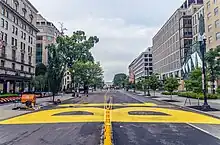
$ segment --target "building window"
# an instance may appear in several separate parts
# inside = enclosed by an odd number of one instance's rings
[[[220,28],[220,20],[219,19],[215,21],[215,28]]]
[[[43,40],[43,36],[37,36],[36,40]]]
[[[15,39],[12,37],[11,45],[14,46],[15,43]]]
[[[15,70],[15,63],[12,63],[12,69]]]
[[[19,5],[18,1],[15,1],[14,4],[14,8],[17,12],[18,10]]]
[[[22,39],[26,40],[26,33],[24,33],[24,38]]]
[[[31,60],[32,62],[31,56],[29,56],[28,59],[30,66],[31,64]]]
[[[8,21],[5,21],[5,29],[8,30]]]
[[[214,10],[214,15],[218,15],[218,8],[217,6]]]
[[[145,57],[148,57],[148,54],[145,54]]]
[[[3,60],[1,60],[1,67],[5,67],[5,61]]]
[[[24,53],[21,53],[21,63],[24,63]]]
[[[21,71],[24,71],[24,67],[25,66],[21,65]]]
[[[1,27],[5,28],[4,27],[4,20],[5,19],[1,18]]]
[[[16,50],[12,49],[12,60],[16,60]]]
[[[207,16],[208,21],[209,20],[211,16],[211,13],[208,13]]]
[[[220,32],[219,32],[217,33],[216,34],[216,40],[220,40]]]
[[[28,72],[31,73],[31,68],[30,66]]]
[[[211,8],[210,7],[210,1],[209,1],[205,4],[207,4],[207,9]]]
[[[212,37],[211,35],[208,39],[209,44],[213,43],[212,42]]]
[[[208,32],[210,32],[212,28],[212,27],[211,23],[209,26],[208,24]]]
[[[213,0],[213,3],[216,4],[217,0]]]

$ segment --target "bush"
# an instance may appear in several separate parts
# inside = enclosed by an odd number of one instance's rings
[[[173,92],[172,95],[179,95],[177,96],[183,97],[187,97],[191,98],[198,99],[198,98],[203,100],[204,98],[203,94],[201,93],[186,92]],[[220,98],[220,95],[214,94],[207,94],[208,99],[216,99]],[[171,95],[169,92],[162,92],[163,95]]]
[[[171,95],[171,93],[169,92],[163,92],[160,94],[167,95]],[[172,95],[178,95],[178,92],[173,92]]]
[[[177,94],[179,95],[177,96],[183,97],[187,97],[191,98],[198,99],[198,98],[203,100],[204,99],[204,95],[201,93],[186,92],[182,92]],[[207,98],[210,99],[217,99],[220,97],[218,95],[214,94],[207,94]]]

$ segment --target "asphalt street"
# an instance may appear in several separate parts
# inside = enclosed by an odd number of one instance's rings
[[[83,97],[79,99],[74,99],[66,101],[62,104],[56,107],[46,109],[18,116],[5,120],[0,121],[0,145],[96,145],[100,144],[101,134],[103,126],[104,114],[103,104],[105,100],[105,94],[107,98],[112,97],[112,104],[113,106],[111,119],[112,123],[112,133],[114,145],[220,145],[220,140],[212,135],[208,134],[209,130],[202,131],[198,128],[194,128],[191,124],[200,124],[212,126],[220,129],[220,120],[215,118],[193,112],[173,106],[164,102],[157,101],[150,98],[135,95],[121,91],[111,91],[106,94],[106,91],[89,94],[89,97]]]

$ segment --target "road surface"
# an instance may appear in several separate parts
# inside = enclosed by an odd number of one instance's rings
[[[107,93],[103,91],[104,92],[92,93],[88,98],[84,97],[79,101],[77,106],[75,100],[71,100],[53,108],[46,109],[39,111],[30,113],[5,120],[0,120],[0,145],[96,145],[100,144],[103,128],[104,114],[104,95],[113,97],[112,102],[111,118],[112,130],[111,134],[114,145],[220,145],[220,140],[216,136],[211,134],[207,127],[202,130],[197,126],[202,125],[207,125],[220,130],[220,121],[219,119],[189,111],[189,110],[179,108],[166,103],[135,95],[121,91],[111,91]]]

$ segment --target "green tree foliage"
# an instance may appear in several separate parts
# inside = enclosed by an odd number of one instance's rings
[[[102,67],[101,67],[99,62],[97,63],[92,62],[90,61],[86,62],[80,61],[76,61],[78,62],[75,62],[71,69],[71,72],[73,72],[74,81],[79,84],[86,85],[84,84],[96,87],[96,85],[99,85],[103,83],[103,72]]]
[[[153,75],[150,76],[149,81],[150,88],[154,91],[154,95],[155,97],[155,92],[160,86],[160,82],[157,76],[153,74]]]
[[[34,80],[33,81],[34,87],[35,85],[35,90],[38,91],[44,91],[47,81],[46,73],[45,75],[41,75],[35,76]]]
[[[47,71],[47,67],[42,63],[39,63],[36,67],[35,72],[36,77],[37,76],[41,75],[45,75]]]
[[[145,96],[146,94],[146,90],[147,92],[148,87],[150,87],[150,82],[149,77],[145,77],[147,78],[144,77],[142,79],[141,77],[140,83],[142,84],[142,88],[144,92]]]
[[[49,60],[48,67],[47,72],[48,70],[48,80],[49,92],[50,90],[53,94],[53,103],[55,99],[55,94],[60,90],[61,84],[65,69],[65,64],[62,57],[60,52],[59,49],[59,45],[53,45],[53,44],[48,47],[49,54],[48,58]]]
[[[207,67],[210,73],[210,79],[212,83],[211,90],[212,88],[212,93],[215,94],[215,90],[214,87],[215,81],[220,75],[220,70],[219,72],[220,68],[220,46],[219,46],[215,49],[211,49],[205,54],[206,64],[207,62]]]
[[[194,70],[190,73],[189,78],[189,79],[185,81],[185,86],[187,91],[193,91],[195,93],[202,93],[202,73],[201,68],[198,68]]]
[[[120,74],[116,74],[114,77],[113,81],[113,85],[116,86],[123,87],[123,84],[125,84],[127,77],[127,75],[123,73],[118,73]]]
[[[178,89],[179,85],[178,80],[176,78],[170,77],[165,80],[165,85],[164,86],[165,90],[171,93],[171,100],[172,98],[172,93],[176,90]]]
[[[71,68],[73,64],[77,61],[85,62],[90,61],[94,61],[94,59],[91,52],[90,51],[95,45],[95,44],[99,42],[99,38],[97,36],[93,36],[87,37],[84,31],[75,31],[72,36],[68,36],[58,37],[57,42],[57,43],[59,46],[60,50],[62,53],[64,60],[67,64],[68,67]]]

